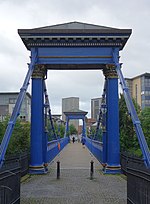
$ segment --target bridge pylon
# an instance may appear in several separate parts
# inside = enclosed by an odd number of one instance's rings
[[[71,22],[62,24],[32,29],[19,29],[18,32],[27,49],[31,52],[31,65],[24,84],[19,95],[16,105],[6,131],[4,138],[0,147],[0,161],[2,165],[6,151],[16,119],[19,114],[20,109],[24,94],[27,88],[31,76],[32,74],[32,93],[31,116],[31,148],[30,173],[46,173],[47,168],[45,166],[48,160],[48,157],[52,159],[59,151],[53,143],[48,143],[44,123],[44,81],[47,77],[47,70],[102,70],[106,81],[106,97],[105,110],[103,114],[104,123],[103,127],[103,142],[97,144],[93,141],[93,148],[98,147],[97,154],[101,163],[104,165],[104,173],[109,173],[111,174],[120,173],[120,154],[119,131],[119,118],[118,95],[118,75],[120,78],[120,72],[115,67],[119,60],[119,53],[124,47],[131,34],[132,30],[130,29],[121,29],[102,26],[78,22]],[[141,146],[145,155],[144,159],[150,154],[145,154],[148,150],[147,146],[143,143],[144,139],[142,139]],[[85,121],[83,117],[83,135],[86,136]],[[140,134],[141,130],[138,124],[136,124],[137,133]],[[68,142],[66,137],[62,146],[64,147]],[[66,131],[68,131],[68,126],[66,126]],[[88,142],[89,138],[85,137]],[[141,140],[140,135],[138,140]]]

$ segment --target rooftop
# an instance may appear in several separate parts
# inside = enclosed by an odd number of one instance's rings
[[[45,26],[46,27],[41,27],[30,29],[18,29],[18,33],[23,41],[23,42],[27,48],[27,49],[31,50],[31,47],[35,47],[50,46],[48,47],[59,46],[119,46],[121,50],[122,49],[126,43],[132,32],[132,30],[130,29],[122,29],[103,26],[80,22],[74,21],[76,22],[70,22],[61,24]]]
[[[0,95],[18,95],[20,93],[18,92],[0,92]],[[26,92],[26,94],[30,99],[31,97],[31,96],[29,92]]]
[[[64,114],[66,115],[75,114],[76,115],[81,114],[79,115],[83,114],[81,115],[86,115],[88,112],[78,109],[71,109],[73,110],[65,111]]]
[[[70,33],[75,31],[84,33],[85,32],[86,34],[87,30],[89,33],[90,31],[91,30],[97,33],[130,33],[131,35],[131,29],[122,29],[109,27],[98,25],[97,25],[86,23],[74,21],[75,22],[70,22],[66,23],[53,25],[42,27],[35,28],[31,29],[19,29],[18,32],[19,34],[24,33],[45,33],[45,32],[49,33],[53,33],[57,32],[57,33],[65,31],[64,32],[66,33],[66,31]]]
[[[135,76],[136,77],[130,78],[124,78],[127,80],[131,80],[142,77],[143,76],[150,77],[150,73],[143,73],[143,74]]]

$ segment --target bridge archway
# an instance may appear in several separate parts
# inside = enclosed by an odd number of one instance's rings
[[[44,100],[45,85],[45,81],[47,78],[47,70],[102,70],[105,78],[105,82],[103,96],[102,110],[100,114],[103,118],[102,122],[103,130],[103,140],[102,151],[103,157],[101,162],[104,164],[104,173],[120,173],[120,157],[119,134],[119,120],[118,97],[118,75],[120,79],[129,112],[132,118],[139,141],[146,165],[150,167],[150,153],[141,128],[140,123],[135,110],[127,87],[120,68],[119,59],[119,53],[124,47],[131,34],[131,29],[120,29],[101,26],[77,22],[71,22],[63,24],[32,29],[19,29],[18,32],[27,49],[31,52],[31,63],[29,64],[29,68],[12,115],[7,127],[1,146],[1,155],[0,160],[2,165],[6,151],[14,125],[18,116],[23,99],[29,83],[30,78],[32,75],[32,87],[31,132],[31,152],[30,173],[45,173],[46,169],[44,165],[47,161],[47,155],[48,149],[46,136],[46,132],[44,124],[44,109],[47,105]]]
[[[48,147],[45,140],[44,123],[43,117],[44,113],[43,85],[49,69],[54,70],[102,70],[106,80],[106,102],[107,110],[106,128],[105,141],[103,145],[105,158],[105,161],[101,161],[105,164],[105,171],[120,173],[120,164],[119,131],[119,123],[118,100],[118,78],[114,64],[114,59],[116,58],[118,64],[119,56],[119,51],[122,50],[132,31],[128,29],[117,29],[106,27],[76,22],[71,22],[69,23],[63,24],[39,28],[33,29],[22,29],[18,31],[21,38],[27,49],[31,51],[31,62],[33,62],[36,57],[34,68],[32,75],[32,100],[31,123],[31,157],[30,172],[41,172],[45,170],[43,164],[47,162],[44,150]]]
[[[81,119],[83,123],[82,130],[82,137],[86,137],[86,125],[85,116],[86,116],[88,112],[83,111],[78,109],[72,109],[74,110],[66,111],[64,113],[66,117],[66,123],[65,136],[67,136],[67,134],[69,131],[69,121],[72,120],[77,120]]]

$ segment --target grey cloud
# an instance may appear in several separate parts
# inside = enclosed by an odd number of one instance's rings
[[[61,103],[62,98],[66,97],[75,96],[80,98],[81,106],[82,109],[89,110],[90,108],[90,102],[91,98],[97,97],[101,97],[101,93],[102,91],[104,78],[101,73],[100,71],[76,71],[78,72],[72,71],[66,71],[62,72],[62,70],[59,74],[59,71],[49,71],[48,73],[47,88],[49,93],[49,97],[51,101],[52,107],[52,112],[53,110],[53,106],[55,110],[56,105],[58,108]],[[53,80],[55,80],[55,84],[54,82]]]
[[[150,72],[150,59],[149,55],[150,51],[150,42],[149,44],[150,29],[148,23],[150,19],[150,0],[134,0],[130,1],[116,0],[112,1],[92,0],[71,0],[73,1],[65,0],[36,0],[38,1],[30,0],[23,1],[17,0],[0,0],[0,24],[1,28],[0,37],[0,69],[1,73],[0,78],[0,91],[19,91],[27,71],[27,67],[26,63],[28,63],[30,54],[26,49],[17,33],[17,28],[33,28],[57,24],[65,22],[75,21],[87,22],[100,25],[121,28],[133,28],[133,33],[123,51],[120,52],[121,58],[121,62],[123,62],[123,72],[125,77],[131,77],[144,72]],[[52,111],[57,112],[61,111],[61,97],[80,96],[81,108],[90,111],[90,98],[101,96],[104,78],[101,72],[92,71],[90,72],[59,72],[49,71],[47,83],[48,91],[52,107]]]

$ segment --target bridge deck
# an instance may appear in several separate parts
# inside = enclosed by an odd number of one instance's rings
[[[87,149],[82,147],[78,142],[73,144],[69,144],[54,160],[49,167],[49,173],[45,175],[38,175],[30,176],[26,181],[21,184],[21,203],[27,204],[33,203],[46,204],[44,203],[55,204],[82,204],[86,203],[97,204],[106,204],[110,203],[117,204],[125,204],[127,199],[126,190],[126,182],[121,176],[111,175],[103,175],[101,171],[102,168],[99,163],[90,153]],[[94,179],[90,180],[90,176],[89,170],[91,158],[94,162],[95,171],[94,174]],[[56,162],[59,160],[61,164],[61,174],[59,180],[56,179]]]

